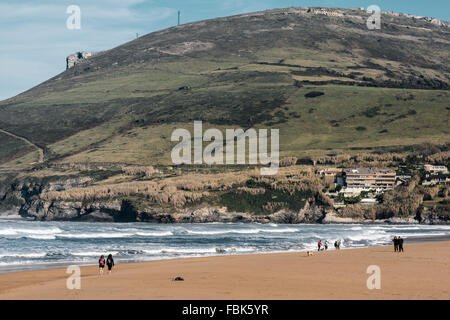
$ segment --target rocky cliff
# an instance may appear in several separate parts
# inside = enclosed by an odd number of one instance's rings
[[[66,59],[66,70],[71,68],[78,64],[79,64],[83,62],[90,57],[94,56],[97,53],[89,52],[78,52],[68,56]]]
[[[379,223],[412,224],[416,223],[427,224],[450,224],[450,217],[432,208],[425,208],[417,218],[409,217],[374,220],[359,218],[340,217],[338,212],[333,209],[322,206],[310,201],[306,203],[304,207],[298,211],[283,209],[270,214],[253,214],[246,212],[238,212],[232,211],[225,207],[214,206],[202,204],[174,211],[160,208],[152,209],[137,209],[132,201],[126,199],[105,201],[98,201],[87,203],[80,201],[47,201],[40,198],[40,194],[52,190],[67,190],[84,186],[92,182],[90,178],[81,177],[47,182],[39,181],[15,181],[8,187],[0,186],[0,211],[2,216],[19,216],[23,218],[33,219],[39,221],[76,221],[99,222],[133,222],[174,223],[249,222],[293,224],[304,223]]]

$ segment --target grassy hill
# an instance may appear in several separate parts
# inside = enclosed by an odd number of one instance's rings
[[[280,128],[281,156],[321,155],[334,148],[349,153],[370,149],[389,149],[420,144],[424,142],[445,143],[450,141],[450,27],[403,15],[383,13],[381,30],[368,30],[365,23],[369,13],[358,9],[326,9],[291,8],[272,10],[187,24],[152,33],[97,55],[41,84],[13,98],[0,102],[0,129],[27,140],[33,145],[0,132],[0,166],[17,169],[39,161],[38,149],[43,149],[46,163],[101,162],[122,162],[140,164],[170,164],[170,152],[174,144],[170,140],[171,131],[180,127],[192,130],[193,120],[203,120],[206,127],[229,128]],[[323,92],[321,96],[308,98],[309,92]]]

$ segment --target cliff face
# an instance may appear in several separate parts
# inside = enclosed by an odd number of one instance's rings
[[[85,186],[89,179],[83,178],[72,178],[65,181],[56,181],[48,183],[38,182],[25,182],[13,183],[10,188],[0,190],[0,198],[4,204],[9,202],[9,206],[4,205],[2,211],[4,215],[19,215],[24,218],[33,219],[39,221],[78,221],[101,222],[141,222],[164,223],[197,223],[220,222],[299,223],[319,223],[323,220],[327,213],[325,208],[307,203],[304,208],[296,212],[289,210],[280,210],[272,214],[264,215],[256,215],[251,213],[230,211],[225,207],[211,206],[204,204],[192,207],[188,207],[174,211],[170,211],[162,209],[137,209],[130,200],[107,200],[90,203],[83,203],[83,201],[48,201],[40,198],[40,194],[52,190],[68,190]]]
[[[450,216],[431,208],[424,209],[418,217],[393,217],[389,219],[374,220],[359,218],[340,217],[338,212],[331,208],[310,201],[300,210],[281,209],[271,214],[253,214],[246,212],[234,212],[225,207],[213,206],[205,204],[184,208],[174,211],[165,210],[161,208],[153,209],[138,209],[129,199],[117,200],[108,200],[85,203],[81,201],[47,201],[40,198],[40,194],[52,190],[67,190],[82,187],[91,182],[89,178],[82,177],[48,182],[42,181],[31,181],[14,182],[8,187],[3,186],[0,190],[0,197],[2,205],[0,211],[2,216],[14,216],[18,214],[24,218],[40,221],[75,221],[98,222],[139,222],[162,223],[182,223],[241,222],[276,223],[287,224],[310,223],[379,223],[412,224],[416,223],[427,224],[450,224]]]

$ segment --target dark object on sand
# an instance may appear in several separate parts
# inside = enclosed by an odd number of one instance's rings
[[[184,281],[184,278],[180,277],[177,277],[172,280],[174,281]]]

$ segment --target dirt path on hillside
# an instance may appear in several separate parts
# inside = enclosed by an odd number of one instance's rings
[[[0,133],[6,134],[7,135],[16,139],[22,140],[22,141],[38,150],[39,154],[39,163],[43,163],[44,161],[44,153],[43,149],[33,143],[29,140],[23,137],[19,136],[16,135],[10,132],[0,129]]]

